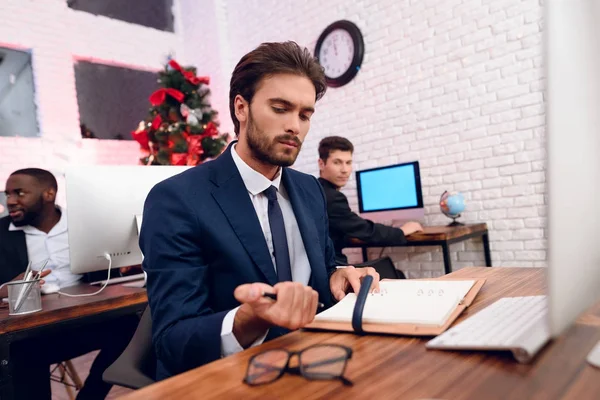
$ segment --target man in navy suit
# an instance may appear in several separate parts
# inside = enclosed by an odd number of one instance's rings
[[[287,168],[294,163],[308,132],[316,101],[322,97],[326,88],[323,70],[307,50],[292,42],[263,44],[241,58],[232,75],[230,85],[230,110],[238,140],[232,143],[218,159],[191,169],[156,185],[149,194],[144,209],[140,245],[145,257],[143,266],[148,275],[147,286],[153,324],[153,338],[158,362],[157,378],[162,379],[237,352],[306,325],[313,320],[319,301],[329,306],[350,291],[359,291],[361,278],[368,274],[375,277],[373,289],[378,287],[378,275],[373,268],[335,268],[334,249],[328,234],[327,208],[322,188],[315,177]],[[277,301],[262,297],[265,293],[276,294]]]

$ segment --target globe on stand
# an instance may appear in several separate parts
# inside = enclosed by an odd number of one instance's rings
[[[440,208],[442,213],[454,221],[447,226],[461,226],[465,224],[456,221],[461,215],[465,208],[464,196],[460,193],[449,193],[448,191],[444,191],[440,198]]]

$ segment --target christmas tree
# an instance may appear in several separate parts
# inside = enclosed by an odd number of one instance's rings
[[[196,69],[192,67],[182,67],[174,60],[170,60],[164,70],[159,73],[158,81],[160,88],[153,93],[149,99],[151,104],[148,117],[140,123],[136,131],[132,132],[132,136],[148,154],[140,160],[143,165],[197,165],[209,158],[216,157],[222,152],[228,141],[228,134],[220,134],[216,118],[217,112],[211,108],[209,101],[210,91],[208,87],[209,77],[196,77]]]

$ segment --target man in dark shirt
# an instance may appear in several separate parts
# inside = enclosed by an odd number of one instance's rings
[[[319,162],[320,176],[319,181],[323,187],[326,196],[329,221],[329,232],[335,248],[336,262],[340,264],[347,264],[347,257],[342,253],[342,249],[348,244],[349,239],[356,238],[361,240],[370,245],[393,242],[402,244],[406,242],[406,236],[418,231],[422,231],[422,226],[417,222],[408,222],[398,228],[377,223],[364,219],[351,211],[347,198],[340,190],[347,182],[352,172],[352,158],[354,147],[348,139],[337,136],[332,136],[322,139],[319,145]]]

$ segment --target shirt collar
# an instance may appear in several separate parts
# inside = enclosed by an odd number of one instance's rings
[[[61,211],[61,216],[57,224],[52,228],[48,234],[49,236],[53,236],[59,234],[67,232],[68,226],[66,210],[58,205],[55,207]],[[38,235],[45,235],[45,233],[30,225],[28,225],[17,227],[11,222],[9,226],[9,231],[22,231],[27,234]]]
[[[320,177],[317,179],[323,184],[335,189],[335,190],[339,190],[340,188],[336,186],[336,185],[329,181],[324,178]]]
[[[236,149],[237,143],[232,146],[231,153],[232,157],[235,164],[248,191],[253,195],[257,195],[267,189],[268,187],[273,186],[278,190],[281,182],[281,173],[282,169],[280,167],[276,176],[272,181],[266,178],[266,177],[250,167],[247,163],[245,163],[237,153]]]

